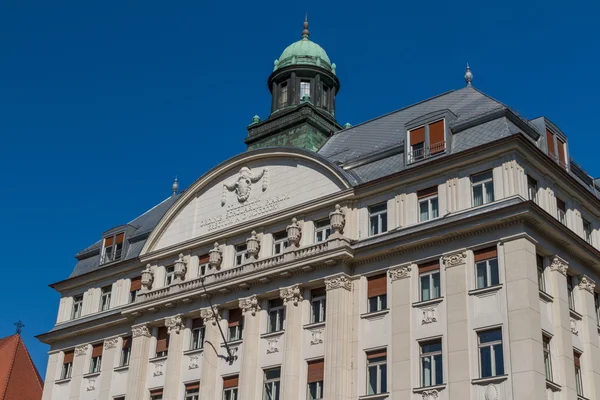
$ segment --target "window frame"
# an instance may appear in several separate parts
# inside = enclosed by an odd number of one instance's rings
[[[573,352],[574,354],[574,366],[576,386],[576,390],[578,397],[584,397],[584,393],[583,378],[580,364],[581,358],[582,353],[579,352],[574,350]]]
[[[544,293],[547,293],[546,287],[545,264],[545,259],[542,255],[536,254],[536,264],[537,270],[538,286],[540,291]]]
[[[287,107],[289,104],[289,98],[288,81],[281,83],[280,87],[279,106],[280,107]]]
[[[327,241],[332,232],[331,233],[331,228],[330,219],[325,219],[319,220],[314,222],[315,230],[315,238],[314,242],[319,243]]]
[[[419,272],[419,279],[418,283],[419,287],[419,301],[426,301],[431,300],[438,299],[442,297],[441,288],[442,284],[441,283],[441,276],[440,267],[439,269],[423,272]],[[428,277],[429,283],[429,298],[424,298],[423,291],[422,278]],[[434,275],[438,275],[438,280],[437,293],[438,295],[434,297],[431,295],[435,286],[435,280]]]
[[[234,251],[235,249],[234,265],[237,266],[243,265],[248,258],[248,250],[247,245],[246,243],[242,243],[234,246]]]
[[[500,277],[500,267],[499,263],[498,256],[496,256],[475,262],[475,283],[476,289],[483,289],[500,285],[501,284]],[[485,274],[484,278],[485,280],[483,286],[480,286],[479,281],[479,276],[480,266],[485,263]],[[494,266],[490,262],[495,261],[495,271],[497,283],[493,284],[494,272]]]
[[[281,299],[270,299],[269,302],[268,314],[267,323],[267,333],[280,332],[284,330],[284,326],[286,314],[285,306]],[[272,318],[275,318],[275,322],[274,329],[272,323]],[[272,303],[276,301],[279,305],[273,306]]]
[[[240,320],[238,325],[233,326],[229,326],[228,324],[228,342],[238,341],[243,339],[243,333],[244,317],[242,313]]]
[[[124,347],[122,343],[121,347],[121,351],[119,357],[119,367],[122,367],[129,366],[131,359],[131,346],[132,336],[127,337],[122,339],[123,340],[127,339],[129,342],[128,346]]]
[[[413,127],[407,130],[407,142],[408,146],[407,153],[407,163],[414,163],[431,157],[436,155],[445,153],[447,149],[447,144],[446,137],[447,129],[446,118],[444,117]],[[432,149],[431,138],[431,125],[435,124],[441,122],[442,122],[443,128],[443,141],[435,143],[432,145],[436,147],[439,143],[443,144],[443,147]],[[418,131],[416,130],[423,129],[423,141],[411,145],[413,132]],[[419,151],[418,155],[414,154]]]
[[[164,286],[166,287],[171,285],[174,283],[175,275],[175,267],[173,265],[165,267],[165,275]]]
[[[89,373],[100,373],[101,371],[102,359],[102,355],[98,355],[100,356],[92,356],[90,359],[90,366]]]
[[[582,217],[582,221],[583,237],[586,242],[591,245],[593,245],[593,239],[592,235],[593,233],[593,229],[592,225],[590,221]]]
[[[369,237],[374,236],[388,232],[388,225],[387,216],[388,212],[387,205],[387,201],[372,205],[368,206],[369,222]],[[377,218],[377,223],[375,226],[373,223],[373,218]],[[376,226],[377,231],[373,230]]]
[[[576,304],[574,290],[575,284],[573,280],[573,276],[571,275],[567,275],[567,287],[568,301],[569,309],[576,312]]]
[[[544,363],[546,380],[552,382],[553,382],[553,371],[552,360],[551,341],[551,337],[545,334],[542,335],[543,341],[542,340],[543,347]]]
[[[64,363],[64,361],[61,369],[60,380],[66,379],[70,379],[72,377],[73,361],[66,363]]]
[[[281,400],[281,367],[274,367],[276,368],[263,369],[263,400]],[[271,393],[273,393],[272,387],[276,387],[277,389],[273,397],[267,395],[267,388],[269,385],[271,388]],[[278,376],[274,378],[267,378],[267,374],[274,371],[278,371]]]
[[[282,254],[285,250],[285,249],[289,247],[289,243],[286,231],[281,231],[273,234],[273,243],[272,254],[275,255]]]
[[[324,295],[311,296],[311,323],[319,323],[326,322],[326,294],[322,294]],[[315,315],[315,303],[318,307],[319,315]]]
[[[366,369],[366,383],[367,395],[375,395],[380,394],[387,393],[387,363],[388,359],[387,354],[387,348],[386,350],[386,355],[378,357],[374,359],[369,359],[369,354],[380,352],[384,349],[367,352]],[[376,386],[375,391],[371,393],[372,388],[370,384],[371,379],[372,368],[374,368],[376,376],[375,375]]]
[[[424,222],[439,218],[439,197],[437,193],[436,194],[418,200],[418,204],[419,222]],[[423,203],[427,203],[428,208],[427,213],[427,218],[422,220],[422,215],[423,215],[421,207]],[[433,203],[434,199],[436,205],[434,210]]]
[[[496,200],[495,195],[493,173],[492,169],[474,174],[470,176],[472,200],[472,207],[476,207],[481,206],[492,203]],[[475,187],[481,186],[482,204],[476,204],[475,195]],[[491,200],[487,201],[489,196],[487,184],[491,184]],[[489,177],[485,177],[480,179],[477,177],[486,176],[489,174]]]
[[[199,400],[199,389],[191,389],[192,391],[185,389],[184,395],[184,399],[187,400]]]
[[[198,350],[203,349],[205,337],[205,327],[203,324],[201,327],[193,328],[191,329],[190,340],[189,350]]]
[[[478,362],[479,368],[479,374],[480,378],[488,378],[505,375],[505,362],[504,347],[503,343],[504,337],[501,327],[496,327],[494,328],[477,331]],[[490,369],[491,375],[487,376],[483,376],[484,374],[482,349],[486,348],[490,348]],[[497,331],[500,333],[500,340],[489,341],[482,343],[481,340],[482,334]],[[502,369],[501,373],[498,373],[497,368],[495,345],[496,346],[500,345],[500,354],[502,354]]]
[[[307,383],[307,400],[322,400],[324,399],[323,395],[324,387],[324,381],[315,381],[317,382],[313,382]],[[312,394],[312,390],[311,392],[312,387],[315,387],[314,391],[317,393],[317,397],[313,397]]]
[[[600,328],[600,295],[598,292],[594,292],[594,296],[595,308],[597,320],[597,324]]]
[[[76,295],[78,296],[73,296],[73,303],[71,313],[71,318],[72,320],[80,318],[82,316],[83,300],[83,295]]]
[[[120,231],[103,237],[101,250],[100,265],[115,261],[118,261],[122,259],[125,242],[125,231]],[[111,239],[111,244],[106,246],[107,239]],[[117,243],[117,240],[120,235],[122,235],[121,242]]]
[[[303,100],[305,95],[307,95],[310,100],[311,96],[311,83],[310,79],[300,79],[300,83],[299,92],[300,97],[299,100],[301,101]]]
[[[112,285],[108,285],[101,288],[101,294],[99,308],[99,312],[101,312],[106,311],[110,309],[110,305],[112,294]]]
[[[419,344],[420,383],[421,387],[429,387],[443,384],[444,380],[443,351],[443,344],[441,338],[435,339],[419,342]],[[439,344],[439,350],[424,352],[424,346],[435,344]],[[426,384],[426,362],[429,361],[430,369],[429,384]],[[437,371],[438,361],[441,366],[441,377],[437,377]]]
[[[223,400],[238,400],[238,386],[234,387],[228,388],[224,388],[223,390]],[[230,397],[226,397],[229,393]]]
[[[528,194],[529,200],[535,202],[533,203],[539,204],[538,191],[538,184],[537,180],[536,180],[529,175],[527,175],[527,182]]]

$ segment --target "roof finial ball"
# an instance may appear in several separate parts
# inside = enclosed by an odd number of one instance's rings
[[[179,185],[177,177],[176,177],[172,185],[172,194],[174,195],[178,193],[179,189]]]
[[[309,26],[307,17],[307,13],[305,16],[304,24],[304,28],[302,32],[302,37],[304,40],[308,40],[309,34],[308,26]]]
[[[473,75],[467,62],[466,71],[464,77],[467,87],[472,85]]]

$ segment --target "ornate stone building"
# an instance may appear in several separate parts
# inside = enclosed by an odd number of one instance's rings
[[[528,121],[471,85],[472,73],[467,69],[465,86],[361,124],[342,128],[335,120],[335,98],[340,86],[335,69],[324,50],[309,39],[307,22],[301,40],[285,49],[268,80],[273,99],[270,116],[262,123],[257,116],[248,128],[248,149],[202,175],[181,194],[175,184],[172,196],[131,222],[105,231],[96,243],[76,255],[78,262],[70,277],[52,285],[62,295],[56,325],[39,339],[51,346],[43,400],[147,400],[151,399],[254,400],[354,399],[447,400],[600,399],[599,301],[595,283],[600,275],[600,185],[569,156],[567,136],[545,116]]]

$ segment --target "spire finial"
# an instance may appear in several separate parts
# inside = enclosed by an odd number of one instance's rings
[[[468,63],[467,62],[466,71],[464,77],[465,81],[467,86],[471,86],[473,78],[473,75],[471,71]]]
[[[21,334],[22,330],[25,326],[22,322],[21,320],[20,320],[15,323],[14,324],[16,328],[16,334]]]
[[[177,194],[179,190],[179,186],[178,179],[176,176],[175,179],[172,185],[172,193],[173,195]]]
[[[305,15],[304,26],[303,24],[304,28],[302,32],[302,37],[304,40],[308,40],[309,34],[308,26],[309,26],[308,22],[307,13]]]

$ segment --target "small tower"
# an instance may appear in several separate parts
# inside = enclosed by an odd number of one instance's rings
[[[309,39],[310,34],[308,21],[306,17],[300,40],[288,46],[274,63],[274,69],[268,79],[268,87],[272,95],[271,112],[270,116],[262,121],[255,119],[248,128],[248,136],[245,140],[249,150],[265,147],[284,146],[300,147],[314,151],[318,151],[331,135],[342,128],[335,119],[335,98],[340,88],[340,84],[336,74],[336,65],[332,63],[324,49]]]

